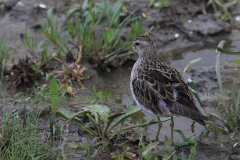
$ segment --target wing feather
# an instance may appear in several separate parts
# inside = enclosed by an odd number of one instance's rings
[[[162,73],[160,69],[155,70],[153,69],[144,71],[144,70],[139,71],[137,78],[133,79],[132,82],[133,91],[141,104],[143,106],[147,109],[158,115],[176,114],[191,118],[192,119],[203,125],[205,124],[204,120],[208,120],[207,116],[202,115],[200,111],[195,104],[192,98],[190,91],[188,87],[185,83],[182,77],[178,71],[170,67],[171,70],[167,72]]]

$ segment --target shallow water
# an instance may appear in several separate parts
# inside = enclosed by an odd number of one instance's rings
[[[107,92],[111,92],[111,98],[117,102],[122,104],[129,105],[136,105],[132,97],[129,85],[130,81],[131,67],[127,68],[123,68],[116,70],[114,70],[110,73],[106,73],[100,74],[100,78],[96,82],[94,81],[90,84],[88,84],[89,87],[95,85],[96,89]],[[189,62],[194,59],[198,58],[202,58],[202,60],[190,66],[193,68],[201,69],[199,68],[215,65],[216,59],[215,46],[211,47],[213,48],[204,49],[196,51],[189,51],[179,54],[175,54],[167,59],[161,60],[176,68],[181,72]],[[175,125],[174,130],[182,130],[186,136],[190,136],[192,133],[190,127],[193,121],[184,117],[176,117],[174,120]],[[226,39],[226,48],[228,48],[235,51],[240,50],[240,46],[238,45],[240,42],[240,31],[233,31],[231,35]],[[152,115],[142,110],[133,117],[130,121],[132,124],[143,123],[149,121],[156,116]],[[170,138],[171,133],[170,126],[170,121],[166,121],[168,122],[164,122],[160,134],[161,138],[164,139],[165,134]],[[159,125],[155,124],[147,128],[148,136],[149,139],[154,139]],[[228,62],[235,61],[240,56],[226,55],[221,55],[220,62]],[[195,126],[195,132],[199,135],[204,129],[204,127],[196,123]],[[174,140],[182,141],[182,139],[178,133],[174,133]],[[217,112],[212,108],[206,107],[206,112]],[[204,110],[198,105],[202,113],[206,114]]]

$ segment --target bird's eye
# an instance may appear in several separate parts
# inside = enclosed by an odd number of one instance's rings
[[[134,44],[138,46],[140,44],[137,42]]]

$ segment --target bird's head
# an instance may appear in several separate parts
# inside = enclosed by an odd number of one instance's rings
[[[143,57],[147,58],[148,57],[155,56],[156,54],[156,47],[155,43],[151,37],[146,35],[140,35],[142,36],[137,36],[134,40],[132,45],[126,49],[123,50],[117,53],[118,54],[125,52],[127,52],[133,50],[137,52],[139,56],[139,57]]]

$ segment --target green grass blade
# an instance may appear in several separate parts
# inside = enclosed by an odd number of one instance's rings
[[[157,118],[153,118],[152,120],[146,123],[141,124],[137,125],[135,125],[128,127],[122,128],[121,131],[131,129],[138,127],[143,127],[154,124],[157,124],[158,122]],[[167,121],[171,119],[170,117],[162,117],[160,118],[161,122],[163,122]],[[120,129],[116,131],[116,132],[120,131]]]
[[[237,59],[236,62],[237,65],[240,65],[240,59]]]
[[[86,107],[82,109],[85,111],[87,111],[93,113],[98,113],[96,114],[100,115],[101,119],[104,119],[102,120],[107,121],[107,119],[110,115],[110,110],[107,106],[103,105],[89,105],[91,106],[86,106]]]
[[[67,16],[62,26],[62,27],[66,25],[67,21],[71,18],[69,17],[72,17],[76,12],[81,11],[81,6],[78,4],[73,4],[75,5],[71,6],[67,13]]]
[[[236,105],[236,111],[238,114],[239,108],[240,96],[240,91],[238,91],[238,95]]]
[[[90,122],[92,123],[96,130],[98,130],[97,124],[96,124],[94,120],[89,113],[85,114],[88,116]]]
[[[171,141],[165,134],[165,145],[168,146],[170,145]]]
[[[218,119],[225,123],[226,122],[222,119],[223,118],[214,113],[207,113],[208,116],[213,116],[213,117]],[[210,117],[210,119],[211,119],[211,118]]]
[[[4,72],[5,65],[6,63],[6,59],[4,58],[3,62],[1,68],[2,66],[1,78],[1,82],[3,82]]]
[[[120,123],[124,121],[129,117],[136,113],[137,112],[141,110],[141,108],[140,107],[136,105],[136,106],[129,108],[126,110],[124,115],[120,116],[116,122],[116,123],[111,126],[110,126],[108,130],[110,130]]]
[[[124,112],[119,112],[121,113],[117,113],[109,117],[108,116],[108,121],[106,126],[104,130],[108,129],[108,128],[115,119],[123,115],[124,114],[126,113]]]
[[[64,128],[70,121],[73,122],[81,127],[91,134],[94,135],[94,134],[97,135],[97,133],[90,129],[85,127],[81,121],[81,124],[76,122],[75,119],[77,119],[77,116],[81,114],[83,114],[89,112],[88,109],[87,111],[83,111],[79,112],[74,115],[71,115],[71,116],[63,126],[62,128]],[[63,109],[67,111],[64,113],[64,115],[65,117],[62,118],[69,117],[69,112],[65,109]],[[54,134],[56,135],[62,130],[60,129]],[[57,113],[60,117],[63,112],[60,114],[57,112]]]
[[[58,101],[58,86],[57,81],[55,77],[53,77],[51,83],[51,89],[50,94],[51,92],[51,99],[52,109],[56,108],[54,107]]]
[[[195,59],[189,62],[189,64],[184,68],[183,73],[186,73],[187,69],[189,68],[191,64],[195,63],[201,60],[203,58],[198,58],[196,59]]]
[[[240,55],[240,51],[235,52],[223,49],[219,47],[217,47],[217,51],[225,54],[232,55]]]
[[[186,136],[184,134],[181,130],[173,130],[178,133],[179,133],[183,140],[184,142],[186,140]]]
[[[220,56],[220,53],[217,49],[216,51],[217,55],[216,56],[216,73],[218,81],[220,91],[221,97],[223,97],[223,93],[222,84],[220,70],[220,64],[219,60]],[[225,42],[226,41],[220,41],[219,45],[218,46],[219,49],[221,47],[222,48]]]
[[[190,82],[189,85],[190,86],[192,90],[192,94],[196,97],[202,108],[205,109],[199,96],[198,93],[196,85],[195,86],[194,82]]]

